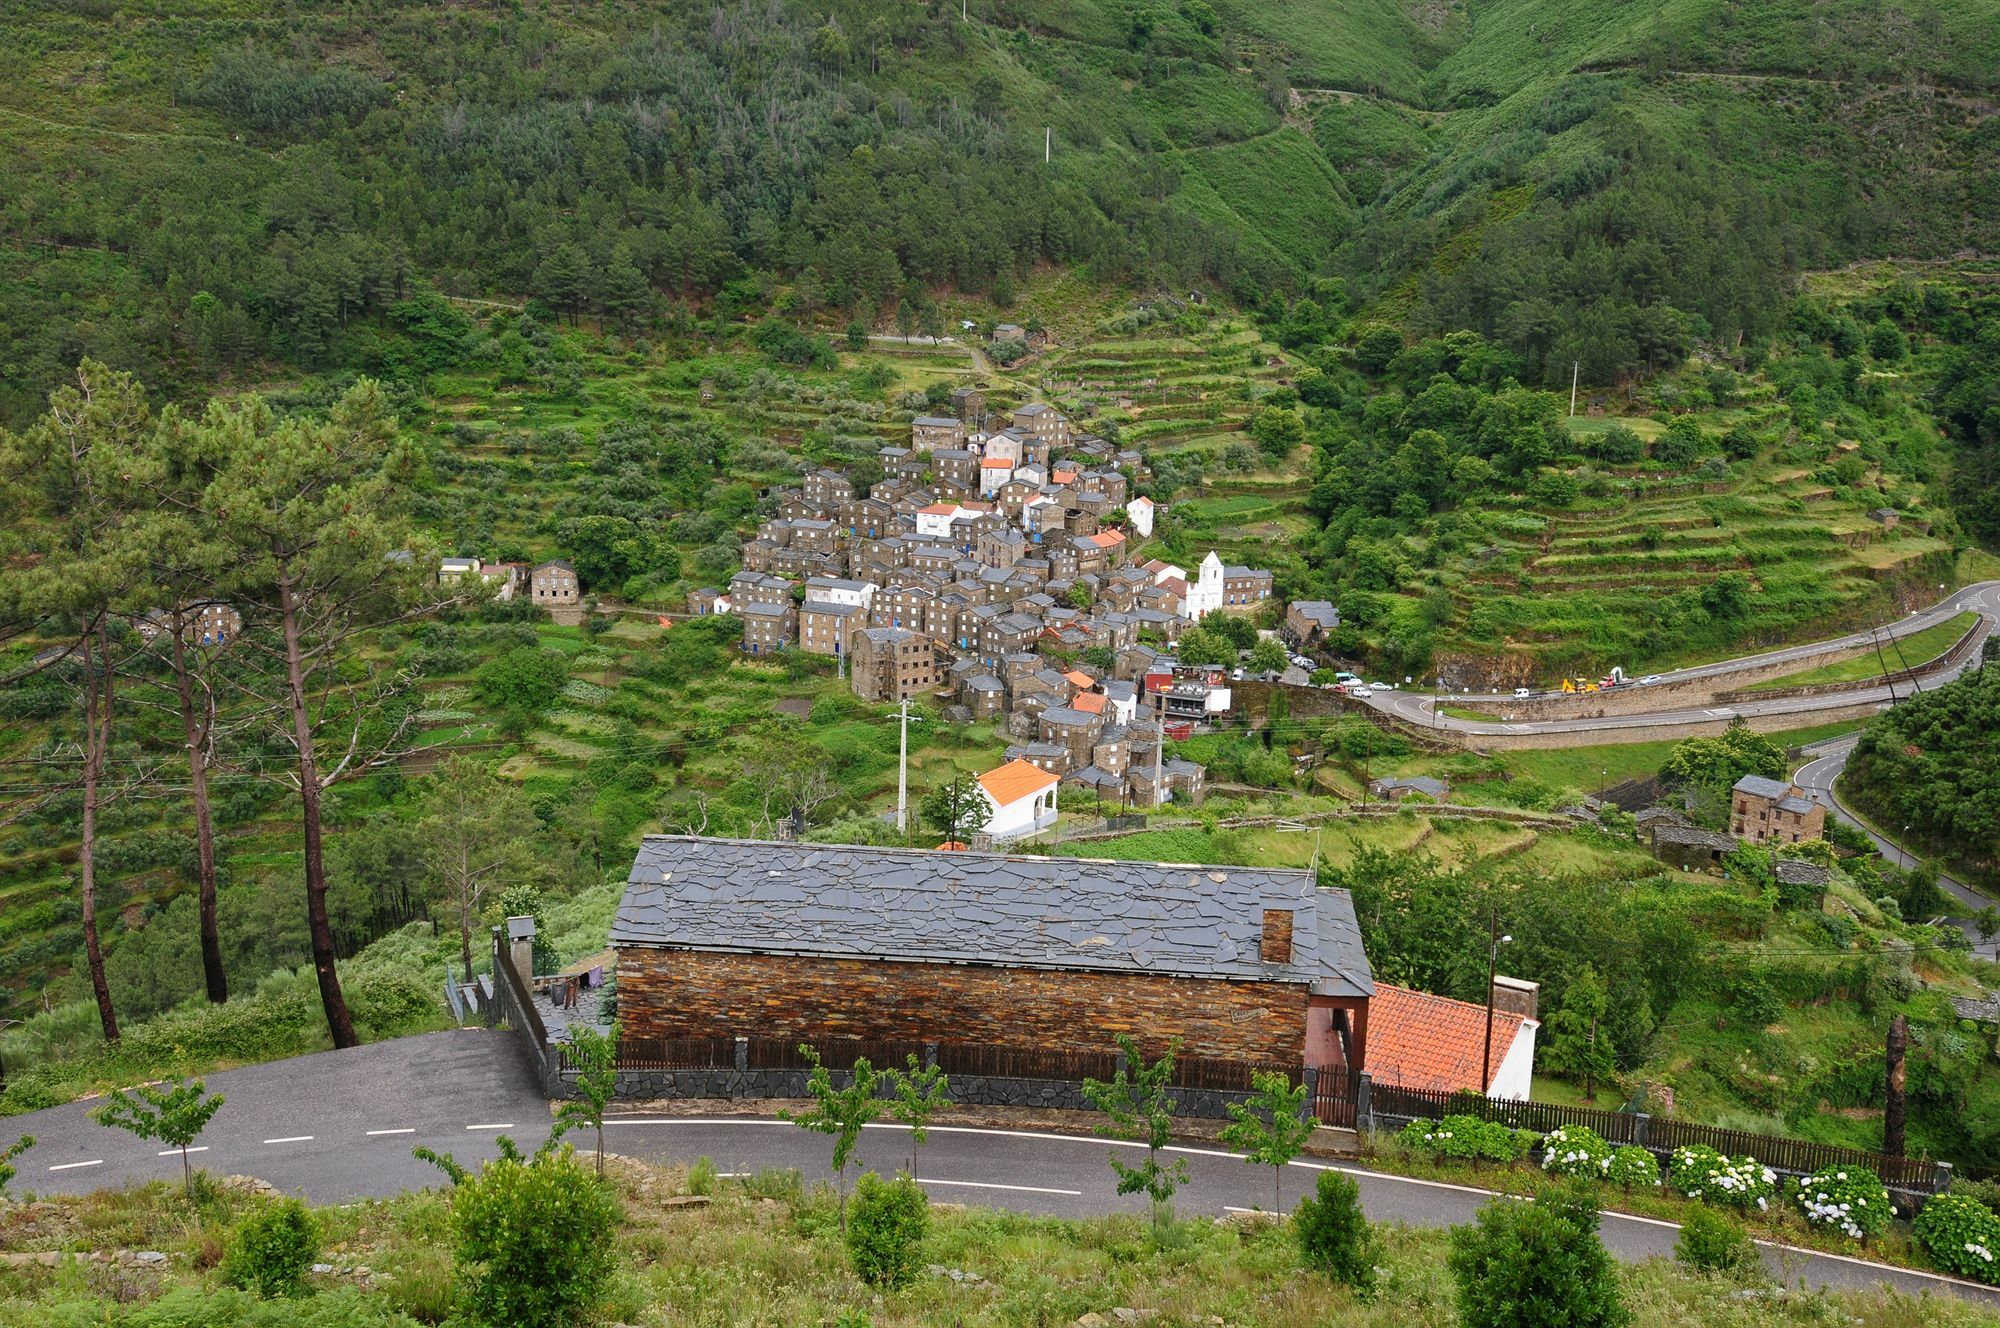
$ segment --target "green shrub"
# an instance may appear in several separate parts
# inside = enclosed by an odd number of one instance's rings
[[[1857,1241],[1881,1233],[1895,1214],[1884,1184],[1873,1171],[1863,1167],[1836,1165],[1823,1168],[1796,1182],[1793,1199],[1810,1224],[1838,1231]]]
[[[1933,1197],[1924,1204],[1914,1223],[1916,1236],[1934,1264],[1944,1271],[1987,1283],[2000,1284],[2000,1218],[1972,1197],[1950,1193]]]
[[[1697,1205],[1686,1213],[1675,1249],[1675,1258],[1692,1269],[1714,1273],[1736,1273],[1756,1265],[1758,1260],[1754,1244],[1737,1221],[1725,1214]]]
[[[1315,1193],[1299,1200],[1291,1224],[1304,1263],[1346,1285],[1365,1288],[1373,1283],[1375,1244],[1373,1232],[1361,1210],[1358,1187],[1351,1178],[1330,1170],[1319,1174]]]
[[[1573,1181],[1530,1202],[1501,1197],[1482,1207],[1475,1223],[1451,1230],[1449,1267],[1457,1287],[1457,1303],[1463,1328],[1527,1328],[1531,1325],[1563,1325],[1567,1328],[1621,1328],[1630,1321],[1610,1256],[1596,1234],[1598,1219],[1589,1187]]]
[[[1732,1159],[1703,1144],[1677,1148],[1670,1158],[1669,1177],[1672,1188],[1686,1196],[1745,1209],[1767,1210],[1776,1190],[1776,1173],[1747,1155]]]
[[[1660,1169],[1657,1161],[1649,1150],[1635,1145],[1626,1145],[1615,1150],[1604,1173],[1605,1179],[1629,1191],[1636,1187],[1657,1187],[1660,1183]]]
[[[871,1172],[862,1175],[852,1201],[845,1238],[856,1274],[872,1285],[893,1288],[910,1282],[922,1265],[921,1248],[928,1230],[929,1216],[927,1199],[916,1183],[904,1174],[888,1182]]]
[[[1397,1135],[1398,1143],[1413,1151],[1430,1153],[1438,1162],[1448,1159],[1465,1161],[1486,1160],[1510,1162],[1527,1156],[1540,1138],[1531,1131],[1511,1129],[1501,1123],[1483,1121],[1473,1115],[1449,1115],[1438,1121],[1416,1120],[1407,1125]]]
[[[565,1147],[529,1158],[503,1157],[459,1182],[451,1201],[457,1263],[471,1320],[499,1328],[557,1328],[580,1320],[598,1301],[615,1265],[613,1238],[619,1214],[609,1190]]]
[[[1571,1124],[1560,1126],[1543,1139],[1542,1169],[1554,1175],[1595,1179],[1603,1176],[1610,1166],[1611,1147],[1598,1133],[1586,1126]]]
[[[316,1221],[300,1200],[284,1199],[246,1217],[236,1229],[221,1268],[226,1282],[265,1297],[296,1296],[304,1289],[304,1280],[320,1249],[320,1232]]]

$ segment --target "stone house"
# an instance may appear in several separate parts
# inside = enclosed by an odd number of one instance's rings
[[[936,449],[931,456],[931,470],[940,483],[953,485],[970,495],[978,489],[979,459],[971,451],[959,446]]]
[[[1736,837],[1752,844],[1791,843],[1823,838],[1826,811],[1824,807],[1806,797],[1804,788],[1790,782],[1749,775],[1742,778],[1733,786],[1729,820],[1731,831]]]
[[[850,644],[850,688],[856,696],[874,703],[892,703],[923,694],[935,686],[938,680],[935,655],[930,638],[901,628],[868,627],[854,634]]]
[[[1731,836],[1688,826],[1656,824],[1650,832],[1650,845],[1654,856],[1661,861],[1684,870],[1710,870],[1718,867],[1724,857],[1739,847],[1738,841]]]
[[[851,635],[867,624],[867,610],[858,604],[813,600],[809,599],[797,608],[800,648],[810,653],[840,656],[849,653]]]
[[[1329,601],[1319,600],[1294,601],[1288,605],[1284,622],[1285,634],[1292,643],[1302,648],[1309,648],[1322,642],[1327,635],[1339,627],[1338,609]]]
[[[1039,719],[1037,736],[1041,741],[1060,744],[1066,748],[1070,769],[1091,763],[1093,746],[1106,725],[1102,713],[1091,714],[1066,705],[1042,712]]]
[[[1004,684],[990,673],[979,673],[965,679],[960,689],[961,702],[970,710],[975,722],[995,719],[1004,712],[1006,703],[1006,689]]]
[[[853,486],[849,478],[841,472],[826,468],[821,468],[808,473],[804,478],[802,486],[803,495],[807,501],[823,509],[840,507],[854,499]]]
[[[1058,450],[1068,447],[1072,438],[1071,424],[1067,417],[1046,403],[1030,403],[1017,408],[1012,414],[1011,427],[1032,438],[1033,455],[1023,455],[1022,461],[1046,461]]]
[[[1200,873],[1153,863],[648,835],[642,842],[608,940],[617,952],[621,1030],[630,1038],[740,1036],[777,1041],[860,1039],[1020,1049],[1054,1054],[1099,1052],[1115,1032],[1134,1036],[1150,1056],[1175,1036],[1185,1057],[1328,1071],[1366,1070],[1368,1009],[1375,986],[1348,892],[1318,886],[1307,870],[1231,867]],[[808,930],[796,926],[801,912],[819,920]]]
[[[984,430],[987,418],[987,403],[984,391],[974,387],[960,387],[952,392],[950,401],[954,415],[973,429]]]
[[[766,655],[774,653],[794,643],[797,635],[797,616],[792,604],[788,601],[782,604],[750,603],[739,605],[736,611],[742,622],[742,650],[751,655]]]
[[[783,578],[744,570],[732,577],[729,584],[729,597],[732,604],[739,609],[751,604],[760,604],[772,606],[789,605],[793,598],[794,583]]]
[[[572,564],[564,560],[553,560],[537,565],[532,571],[530,577],[531,600],[538,606],[553,607],[574,606],[580,602],[580,585],[577,574]]]
[[[962,449],[966,441],[966,425],[961,419],[947,416],[919,416],[912,421],[912,451],[935,453],[939,449]]]

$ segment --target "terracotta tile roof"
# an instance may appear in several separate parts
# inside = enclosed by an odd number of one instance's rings
[[[1077,670],[1071,670],[1061,674],[1065,679],[1080,689],[1088,690],[1095,686],[1095,680],[1089,675]]]
[[[960,510],[957,504],[943,503],[937,503],[925,507],[919,510],[925,514],[955,514]]]
[[[1484,1006],[1378,982],[1369,1009],[1365,1065],[1375,1082],[1429,1091],[1484,1091],[1491,1084],[1480,1084],[1487,1014]],[[1492,1070],[1497,1073],[1523,1022],[1521,1016],[1496,1009],[1493,1018]]]
[[[1016,759],[998,768],[980,775],[977,781],[997,805],[1003,807],[1058,783],[1058,776],[1045,771],[1022,759]]]
[[[981,469],[1013,469],[1014,463],[1004,458],[988,458],[981,461]]]
[[[1122,532],[1114,531],[1105,531],[1088,537],[1091,542],[1102,548],[1113,547],[1124,542],[1126,537]]]
[[[1070,708],[1088,714],[1102,714],[1108,699],[1102,693],[1088,692],[1076,696],[1070,704]]]

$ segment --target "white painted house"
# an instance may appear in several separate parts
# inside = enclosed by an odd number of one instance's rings
[[[1132,528],[1142,537],[1149,537],[1153,534],[1156,506],[1150,498],[1142,496],[1131,499],[1126,505],[1126,511]]]
[[[989,816],[985,831],[997,843],[1032,835],[1050,828],[1056,823],[1059,777],[1021,758],[978,776],[977,784],[988,805]]]

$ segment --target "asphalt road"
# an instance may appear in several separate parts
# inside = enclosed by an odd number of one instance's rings
[[[190,1160],[214,1174],[247,1174],[324,1204],[439,1185],[440,1173],[410,1155],[419,1143],[471,1163],[496,1156],[502,1132],[531,1149],[547,1136],[550,1106],[535,1090],[513,1035],[474,1030],[435,1033],[212,1074],[206,1084],[227,1098]],[[921,1180],[934,1199],[1076,1217],[1135,1209],[1138,1201],[1118,1195],[1106,1160],[1115,1145],[1105,1140],[1046,1132],[934,1127],[918,1161]],[[91,1121],[85,1101],[17,1117],[0,1127],[0,1137],[34,1134],[39,1142],[18,1160],[17,1192],[77,1193],[180,1175],[179,1153]],[[829,1140],[773,1118],[681,1119],[626,1114],[606,1121],[610,1150],[658,1162],[710,1157],[725,1176],[783,1166],[816,1180],[828,1176]],[[1286,1209],[1329,1167],[1354,1175],[1371,1219],[1418,1225],[1463,1224],[1493,1195],[1478,1188],[1398,1177],[1303,1159],[1284,1170],[1281,1201]],[[1272,1172],[1210,1147],[1172,1149],[1191,1169],[1177,1206],[1184,1215],[1215,1215],[1272,1204]],[[1813,1286],[1889,1285],[1981,1297],[2000,1307],[2000,1294],[1943,1278],[1771,1245],[1763,1253],[1775,1276]],[[1668,1223],[1607,1213],[1603,1228],[1606,1243],[1622,1258],[1670,1257],[1677,1230]],[[865,1132],[857,1163],[887,1173],[908,1165],[908,1131],[886,1122]]]
[[[1433,712],[1436,704],[1485,705],[1504,704],[1507,699],[1478,694],[1434,696],[1414,691],[1376,692],[1366,704],[1416,724],[1475,735],[1566,733],[1598,729],[1671,728],[1739,716],[1796,715],[1803,727],[1817,711],[1871,702],[1887,706],[1912,694],[1909,682],[1822,695],[1743,702],[1725,707],[1690,707],[1601,717],[1514,722],[1473,721]],[[1717,676],[1817,656],[1836,646],[1871,645],[1878,634],[1885,641],[1920,631],[1972,609],[1981,612],[1981,641],[2000,618],[2000,582],[1983,582],[1967,587],[1934,605],[1878,630],[1722,661],[1660,675],[1663,683]],[[1956,677],[1964,666],[1925,677],[1919,687]],[[1978,661],[1977,647],[1968,655],[1968,663]]]
[[[189,1161],[217,1175],[250,1174],[321,1203],[393,1194],[439,1182],[437,1169],[411,1156],[418,1143],[470,1163],[499,1155],[495,1137],[504,1131],[525,1147],[538,1146],[550,1128],[550,1109],[533,1084],[513,1035],[473,1029],[433,1033],[206,1075],[206,1087],[226,1098]],[[89,1114],[99,1103],[87,1100],[0,1121],[0,1140],[32,1134],[38,1142],[17,1161],[16,1191],[74,1194],[151,1179],[179,1180],[182,1164],[178,1151],[96,1123]]]
[[[1058,1133],[933,1126],[918,1158],[918,1176],[931,1199],[1069,1217],[1144,1211],[1144,1199],[1118,1195],[1107,1159],[1114,1148],[1138,1152],[1142,1146]],[[685,1163],[706,1155],[724,1176],[740,1176],[771,1167],[797,1168],[808,1180],[829,1179],[830,1140],[775,1119],[626,1116],[607,1120],[607,1148],[652,1161]],[[1354,1178],[1369,1218],[1419,1227],[1466,1224],[1495,1194],[1477,1187],[1411,1179],[1326,1161],[1298,1160],[1285,1169],[1280,1183],[1284,1211],[1315,1185],[1319,1171],[1337,1170]],[[1760,1242],[1767,1269],[1786,1284],[1857,1289],[1885,1283],[1902,1291],[1954,1294],[2000,1308],[2000,1292],[1967,1282]],[[1272,1169],[1248,1164],[1238,1155],[1207,1147],[1173,1147],[1168,1153],[1188,1164],[1189,1180],[1176,1199],[1176,1211],[1185,1217],[1272,1208]],[[1672,1223],[1607,1212],[1600,1227],[1607,1246],[1621,1259],[1671,1258],[1679,1229]],[[886,1174],[909,1167],[910,1139],[904,1127],[884,1122],[866,1130],[847,1179],[868,1168]]]
[[[1838,798],[1834,786],[1858,740],[1856,736],[1849,736],[1813,749],[1820,753],[1799,767],[1793,778],[1813,800],[1828,808],[1830,815],[1863,832],[1889,861],[1906,870],[1920,860],[1895,843],[1876,833],[1854,816]],[[1939,886],[1974,910],[1997,902],[1993,898],[1947,875],[1939,874]],[[1982,941],[1975,926],[1968,918],[1953,920],[1972,944],[1974,955],[2000,961],[2000,935],[1991,941]]]

